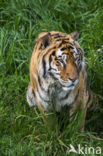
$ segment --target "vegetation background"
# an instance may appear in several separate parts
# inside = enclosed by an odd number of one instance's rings
[[[98,146],[102,148],[102,156],[103,154],[103,0],[34,0],[0,0],[0,156],[40,156],[64,156],[69,155],[69,144],[71,144],[76,148],[78,143],[85,148],[85,145],[94,147]],[[90,87],[97,95],[99,100],[99,104],[94,112],[88,113],[85,125],[85,131],[81,133],[78,132],[78,128],[80,123],[80,113],[77,112],[75,118],[72,123],[68,125],[63,129],[61,133],[57,127],[52,131],[46,127],[42,121],[40,113],[32,108],[29,108],[25,97],[28,84],[29,80],[29,64],[35,40],[39,33],[45,31],[50,31],[53,30],[57,30],[63,32],[70,33],[74,31],[78,31],[80,35],[79,42],[84,51],[85,58],[88,62],[87,73],[88,71],[88,83]]]

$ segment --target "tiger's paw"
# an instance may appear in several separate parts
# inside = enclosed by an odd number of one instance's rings
[[[34,96],[33,88],[32,87],[30,83],[28,86],[26,97],[28,103],[30,107],[35,106],[33,107],[37,107],[36,102]]]

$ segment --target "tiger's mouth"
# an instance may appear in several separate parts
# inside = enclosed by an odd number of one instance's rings
[[[73,90],[75,89],[75,85],[72,85],[67,87],[63,86],[62,88],[64,91],[68,91]]]
[[[66,91],[74,90],[75,88],[78,83],[78,79],[76,80],[74,81],[76,82],[73,82],[61,83],[62,87],[63,90]]]

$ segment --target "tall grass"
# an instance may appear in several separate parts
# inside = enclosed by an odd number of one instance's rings
[[[87,0],[89,1],[81,0],[58,0],[30,0],[32,1],[26,0],[8,0],[6,1],[2,0],[0,3],[0,156],[8,155],[11,156],[21,155],[30,156],[38,155],[43,156],[51,155],[55,156],[60,155],[62,156],[69,155],[69,144],[73,144],[76,148],[78,144],[96,147],[99,146],[102,148],[102,156],[103,154],[103,0]],[[53,132],[42,122],[42,115],[38,111],[31,108],[27,104],[25,96],[29,79],[29,63],[36,37],[41,32],[46,31],[50,31],[52,30],[56,30],[68,33],[72,32],[76,30],[80,33],[79,43],[84,50],[85,59],[88,61],[88,65],[87,69],[88,75],[88,83],[91,89],[98,95],[99,104],[94,112],[88,113],[85,125],[85,130],[82,134],[78,132],[80,121],[82,117],[82,112],[78,111],[73,121],[69,125],[65,125],[62,132],[56,124]],[[67,117],[68,119],[68,114],[65,114]]]

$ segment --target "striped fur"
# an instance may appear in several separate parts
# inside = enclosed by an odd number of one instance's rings
[[[87,77],[85,68],[85,64],[84,60],[83,51],[77,41],[79,34],[76,32],[69,34],[67,34],[59,32],[51,31],[53,32],[49,32],[41,33],[38,37],[36,41],[31,59],[30,66],[30,83],[28,87],[27,96],[27,100],[30,106],[36,106],[36,104],[40,111],[45,112],[51,112],[53,108],[54,107],[57,112],[58,112],[62,111],[62,107],[66,105],[71,106],[72,106],[71,111],[71,115],[77,108],[81,101],[82,103],[81,109],[85,109],[88,102],[92,103],[91,102],[91,98],[92,96],[87,86]],[[85,112],[82,126],[84,123],[86,112]]]

